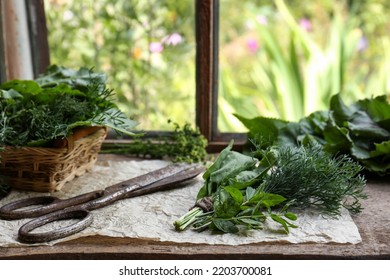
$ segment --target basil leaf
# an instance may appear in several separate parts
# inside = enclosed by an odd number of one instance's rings
[[[215,227],[225,233],[237,233],[239,230],[237,226],[232,222],[228,220],[214,220],[213,223]]]
[[[246,200],[248,201],[255,195],[256,191],[254,188],[250,187],[246,188]]]
[[[251,203],[260,203],[267,208],[269,208],[277,205],[281,203],[286,200],[283,196],[277,194],[261,192],[253,196],[249,201]]]
[[[230,195],[236,202],[241,204],[243,201],[244,197],[240,190],[237,190],[239,189],[233,187],[227,186],[228,187],[224,187],[224,190],[228,192]]]
[[[232,198],[232,196],[225,190],[221,188],[219,188],[216,193],[215,196],[213,206],[215,212],[215,216],[218,218],[230,218],[235,216],[240,212],[241,208],[241,203]]]

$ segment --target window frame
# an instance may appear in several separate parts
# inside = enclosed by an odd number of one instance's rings
[[[218,72],[219,62],[218,57],[219,39],[219,0],[194,0],[195,8],[196,63],[196,100],[195,104],[196,114],[195,124],[208,141],[207,152],[214,153],[219,152],[228,145],[231,140],[234,139],[234,149],[239,150],[243,147],[246,141],[246,134],[242,133],[221,133],[218,129]],[[48,32],[46,24],[44,5],[44,0],[25,0],[28,20],[28,25],[29,29],[33,72],[35,77],[41,73],[43,73],[50,64],[50,55],[48,41]],[[12,50],[4,44],[4,38],[0,35],[0,51],[1,59],[5,59]],[[152,138],[167,132],[153,131],[148,137]],[[2,81],[12,78],[6,74],[1,74],[0,81]],[[2,26],[0,21],[0,27],[2,31],[9,27]],[[8,73],[7,69],[0,69],[2,73]],[[113,139],[109,139],[108,142],[119,142]],[[0,6],[0,13],[4,13],[7,11],[2,11]],[[10,65],[4,67],[12,67],[12,62]]]
[[[208,148],[208,152],[218,152],[228,145],[231,140],[234,139],[234,149],[241,150],[246,142],[246,134],[242,133],[221,133],[218,129],[218,82],[219,58],[218,54],[219,44],[219,0],[195,0],[195,19],[196,47],[196,124],[209,143]]]
[[[37,76],[45,71],[50,64],[50,55],[48,39],[48,32],[46,22],[44,6],[44,0],[26,0],[26,5],[28,17],[29,27],[30,40],[31,44],[31,51],[33,60],[33,67],[34,75]]]

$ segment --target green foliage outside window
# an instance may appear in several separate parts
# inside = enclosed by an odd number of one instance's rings
[[[87,0],[83,1],[69,0],[47,0],[45,6],[49,37],[51,63],[78,69],[81,66],[92,67],[97,71],[106,73],[108,78],[107,85],[116,91],[118,106],[131,117],[140,122],[139,129],[147,129],[160,130],[168,129],[167,119],[175,120],[182,125],[187,122],[193,123],[195,119],[195,113],[194,22],[194,6],[191,1],[184,1],[166,0],[162,1],[116,0]]]
[[[236,1],[221,1],[220,42],[220,81],[219,100],[221,111],[219,115],[219,127],[223,130],[245,130],[232,114],[237,112],[249,118],[259,116],[274,117],[291,121],[295,121],[317,110],[327,110],[330,98],[338,93],[349,103],[364,98],[390,93],[390,81],[388,76],[390,61],[390,36],[388,35],[390,7],[389,1],[337,1],[333,0],[321,1],[284,1],[280,0],[270,1],[245,1],[238,7],[236,13],[241,16],[234,17],[232,6]]]
[[[388,34],[390,5],[387,0],[346,1],[327,0],[323,1],[300,0],[276,1],[241,0],[238,6],[236,0],[220,0],[219,44],[219,131],[247,131],[233,114],[250,118],[258,116],[275,117],[291,121],[296,121],[314,111],[326,109],[332,96],[339,93],[348,104],[360,99],[389,93],[390,83],[387,75],[390,71],[390,38]],[[140,122],[140,129],[167,130],[171,129],[166,121],[170,119],[180,124],[195,123],[195,29],[194,0],[156,0],[87,0],[83,1],[67,0],[45,0],[52,63],[75,68],[82,66],[92,67],[107,74],[109,87],[116,91],[119,107],[131,117]]]

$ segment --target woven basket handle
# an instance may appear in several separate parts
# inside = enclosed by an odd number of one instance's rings
[[[101,126],[88,126],[84,127],[81,127],[75,128],[71,134],[65,138],[61,139],[57,139],[54,144],[54,147],[59,148],[63,148],[67,147],[69,151],[70,151],[74,149],[74,142],[82,138],[90,135],[103,128],[105,128]]]

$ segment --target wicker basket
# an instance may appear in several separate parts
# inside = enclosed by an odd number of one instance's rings
[[[95,163],[102,144],[107,134],[107,129],[104,127],[89,127],[78,129],[69,137],[65,139],[56,141],[54,148],[31,147],[16,147],[6,146],[0,154],[0,174],[5,175],[7,184],[12,188],[31,191],[42,192],[52,192],[61,189],[65,183],[70,181],[76,176],[80,176],[92,168]]]

